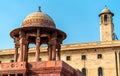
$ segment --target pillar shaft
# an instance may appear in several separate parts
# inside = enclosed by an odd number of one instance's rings
[[[23,61],[27,61],[27,60],[28,54],[27,56],[28,48],[28,44],[26,42],[23,46]]]
[[[24,40],[20,39],[20,62],[24,61],[23,60],[23,45],[22,41]]]
[[[56,44],[55,44],[53,45],[52,46],[52,60],[56,60]]]
[[[51,60],[56,60],[56,46],[57,48],[56,43],[56,39],[57,33],[55,31],[51,36],[49,43],[51,44],[52,49],[51,53],[52,51],[52,56]]]
[[[36,61],[39,61],[40,51],[40,43],[38,42],[36,42]]]
[[[48,44],[48,60],[50,61],[52,58],[52,50],[51,47],[52,49],[51,45]]]
[[[57,56],[58,60],[61,60],[61,47],[60,43],[58,47]]]
[[[36,56],[35,60],[38,61],[39,61],[40,51],[40,31],[41,30],[37,29],[37,33],[36,42]]]
[[[23,60],[24,57],[23,58],[24,53],[23,50],[24,52],[24,43],[26,40],[25,39],[25,35],[24,31],[21,30],[19,33],[20,38],[19,36],[20,40],[20,62],[24,61],[24,58]]]
[[[25,55],[26,53],[25,50],[26,52],[25,47],[25,43],[23,46],[23,61],[25,61]]]
[[[15,51],[14,58],[14,62],[17,62],[18,56],[18,47],[15,47]]]
[[[29,46],[28,48],[29,44],[29,42],[26,46],[26,62],[28,62],[28,56]]]

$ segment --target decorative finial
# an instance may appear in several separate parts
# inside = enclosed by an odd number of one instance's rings
[[[105,8],[107,8],[107,5],[105,5]]]
[[[41,7],[39,5],[38,10],[38,12],[41,12]]]

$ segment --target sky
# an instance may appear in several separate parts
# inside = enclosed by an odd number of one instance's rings
[[[55,23],[57,28],[63,31],[67,34],[67,38],[64,40],[63,44],[71,44],[80,43],[95,42],[99,42],[100,40],[100,20],[98,15],[99,15],[103,8],[104,9],[106,4],[107,8],[111,10],[114,14],[113,20],[114,26],[114,30],[119,40],[120,38],[120,0],[1,0],[0,3],[0,49],[9,49],[14,48],[14,42],[12,38],[10,37],[10,33],[13,29],[21,27],[21,25],[26,16],[38,10],[38,6],[41,6],[41,11],[49,15],[53,19]]]

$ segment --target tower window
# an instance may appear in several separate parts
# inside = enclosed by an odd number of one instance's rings
[[[104,21],[107,22],[108,20],[107,15],[104,15]]]
[[[98,54],[97,57],[99,59],[103,58],[102,57],[102,54]]]
[[[86,68],[82,68],[82,72],[83,76],[86,76]]]
[[[99,67],[98,70],[98,76],[103,76],[103,72],[102,67]]]
[[[86,55],[82,55],[81,59],[84,60],[86,60]]]
[[[71,56],[66,56],[66,61],[70,61],[71,60]]]

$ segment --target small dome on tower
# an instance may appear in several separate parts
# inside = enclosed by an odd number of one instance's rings
[[[101,12],[102,13],[111,13],[111,12],[108,8],[104,8]]]
[[[112,14],[112,17],[114,15],[106,6],[101,12],[99,16],[103,14]]]
[[[52,18],[48,15],[41,12],[40,7],[39,7],[38,11],[31,14],[27,16],[24,20],[22,24],[22,27],[43,27],[56,28],[56,27]]]

